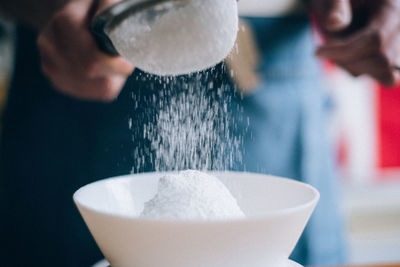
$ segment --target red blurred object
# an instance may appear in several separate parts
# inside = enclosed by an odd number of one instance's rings
[[[383,86],[379,86],[377,93],[377,105],[378,139],[379,167],[383,169],[388,168],[400,168],[400,85],[394,88],[387,88]]]

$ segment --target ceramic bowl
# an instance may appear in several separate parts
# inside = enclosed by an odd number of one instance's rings
[[[130,175],[103,180],[84,186],[74,194],[74,200],[90,231],[104,255],[113,267],[222,267],[264,267],[268,266],[283,267],[288,266],[288,259],[307,223],[319,199],[319,192],[310,185],[288,179],[258,174],[233,172],[213,172],[229,189],[246,215],[245,219],[202,221],[180,221],[140,218],[144,203],[156,195],[158,179],[164,175],[160,173],[150,173]]]

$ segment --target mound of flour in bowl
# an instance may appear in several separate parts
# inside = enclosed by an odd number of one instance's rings
[[[184,0],[187,2],[184,6],[172,9],[165,13],[161,13],[154,21],[148,22],[149,13],[143,12],[130,17],[124,21],[108,34],[118,52],[140,69],[146,72],[159,75],[175,75],[186,74],[199,71],[213,66],[220,62],[229,54],[233,47],[236,39],[238,28],[238,19],[237,0]]]
[[[149,201],[145,203],[142,216],[147,217],[165,219],[192,220],[208,220],[217,219],[240,218],[245,216],[243,212],[238,205],[236,200],[222,182],[217,178],[202,172],[192,170],[188,170],[175,174],[171,174],[160,178],[158,186],[158,191],[155,197]]]

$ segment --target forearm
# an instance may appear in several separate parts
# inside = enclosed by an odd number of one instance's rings
[[[41,29],[48,21],[51,17],[54,12],[61,8],[61,7],[70,0],[42,0],[38,1],[26,0],[0,0],[0,13],[5,16],[29,25],[37,29]]]

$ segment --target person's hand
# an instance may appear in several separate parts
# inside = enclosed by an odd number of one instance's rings
[[[98,48],[89,30],[90,23],[94,15],[116,1],[104,0],[99,1],[89,0],[72,0],[54,15],[46,27],[42,30],[38,39],[38,45],[41,57],[42,70],[49,78],[57,90],[68,95],[82,99],[104,101],[110,101],[116,98],[125,83],[127,78],[132,72],[134,68],[132,64],[120,57],[111,57],[101,52]]]
[[[348,71],[355,76],[366,74],[387,85],[393,85],[400,80],[400,0],[311,0],[311,7],[317,21],[317,25],[325,38],[325,44],[317,50],[317,55],[330,60]]]

